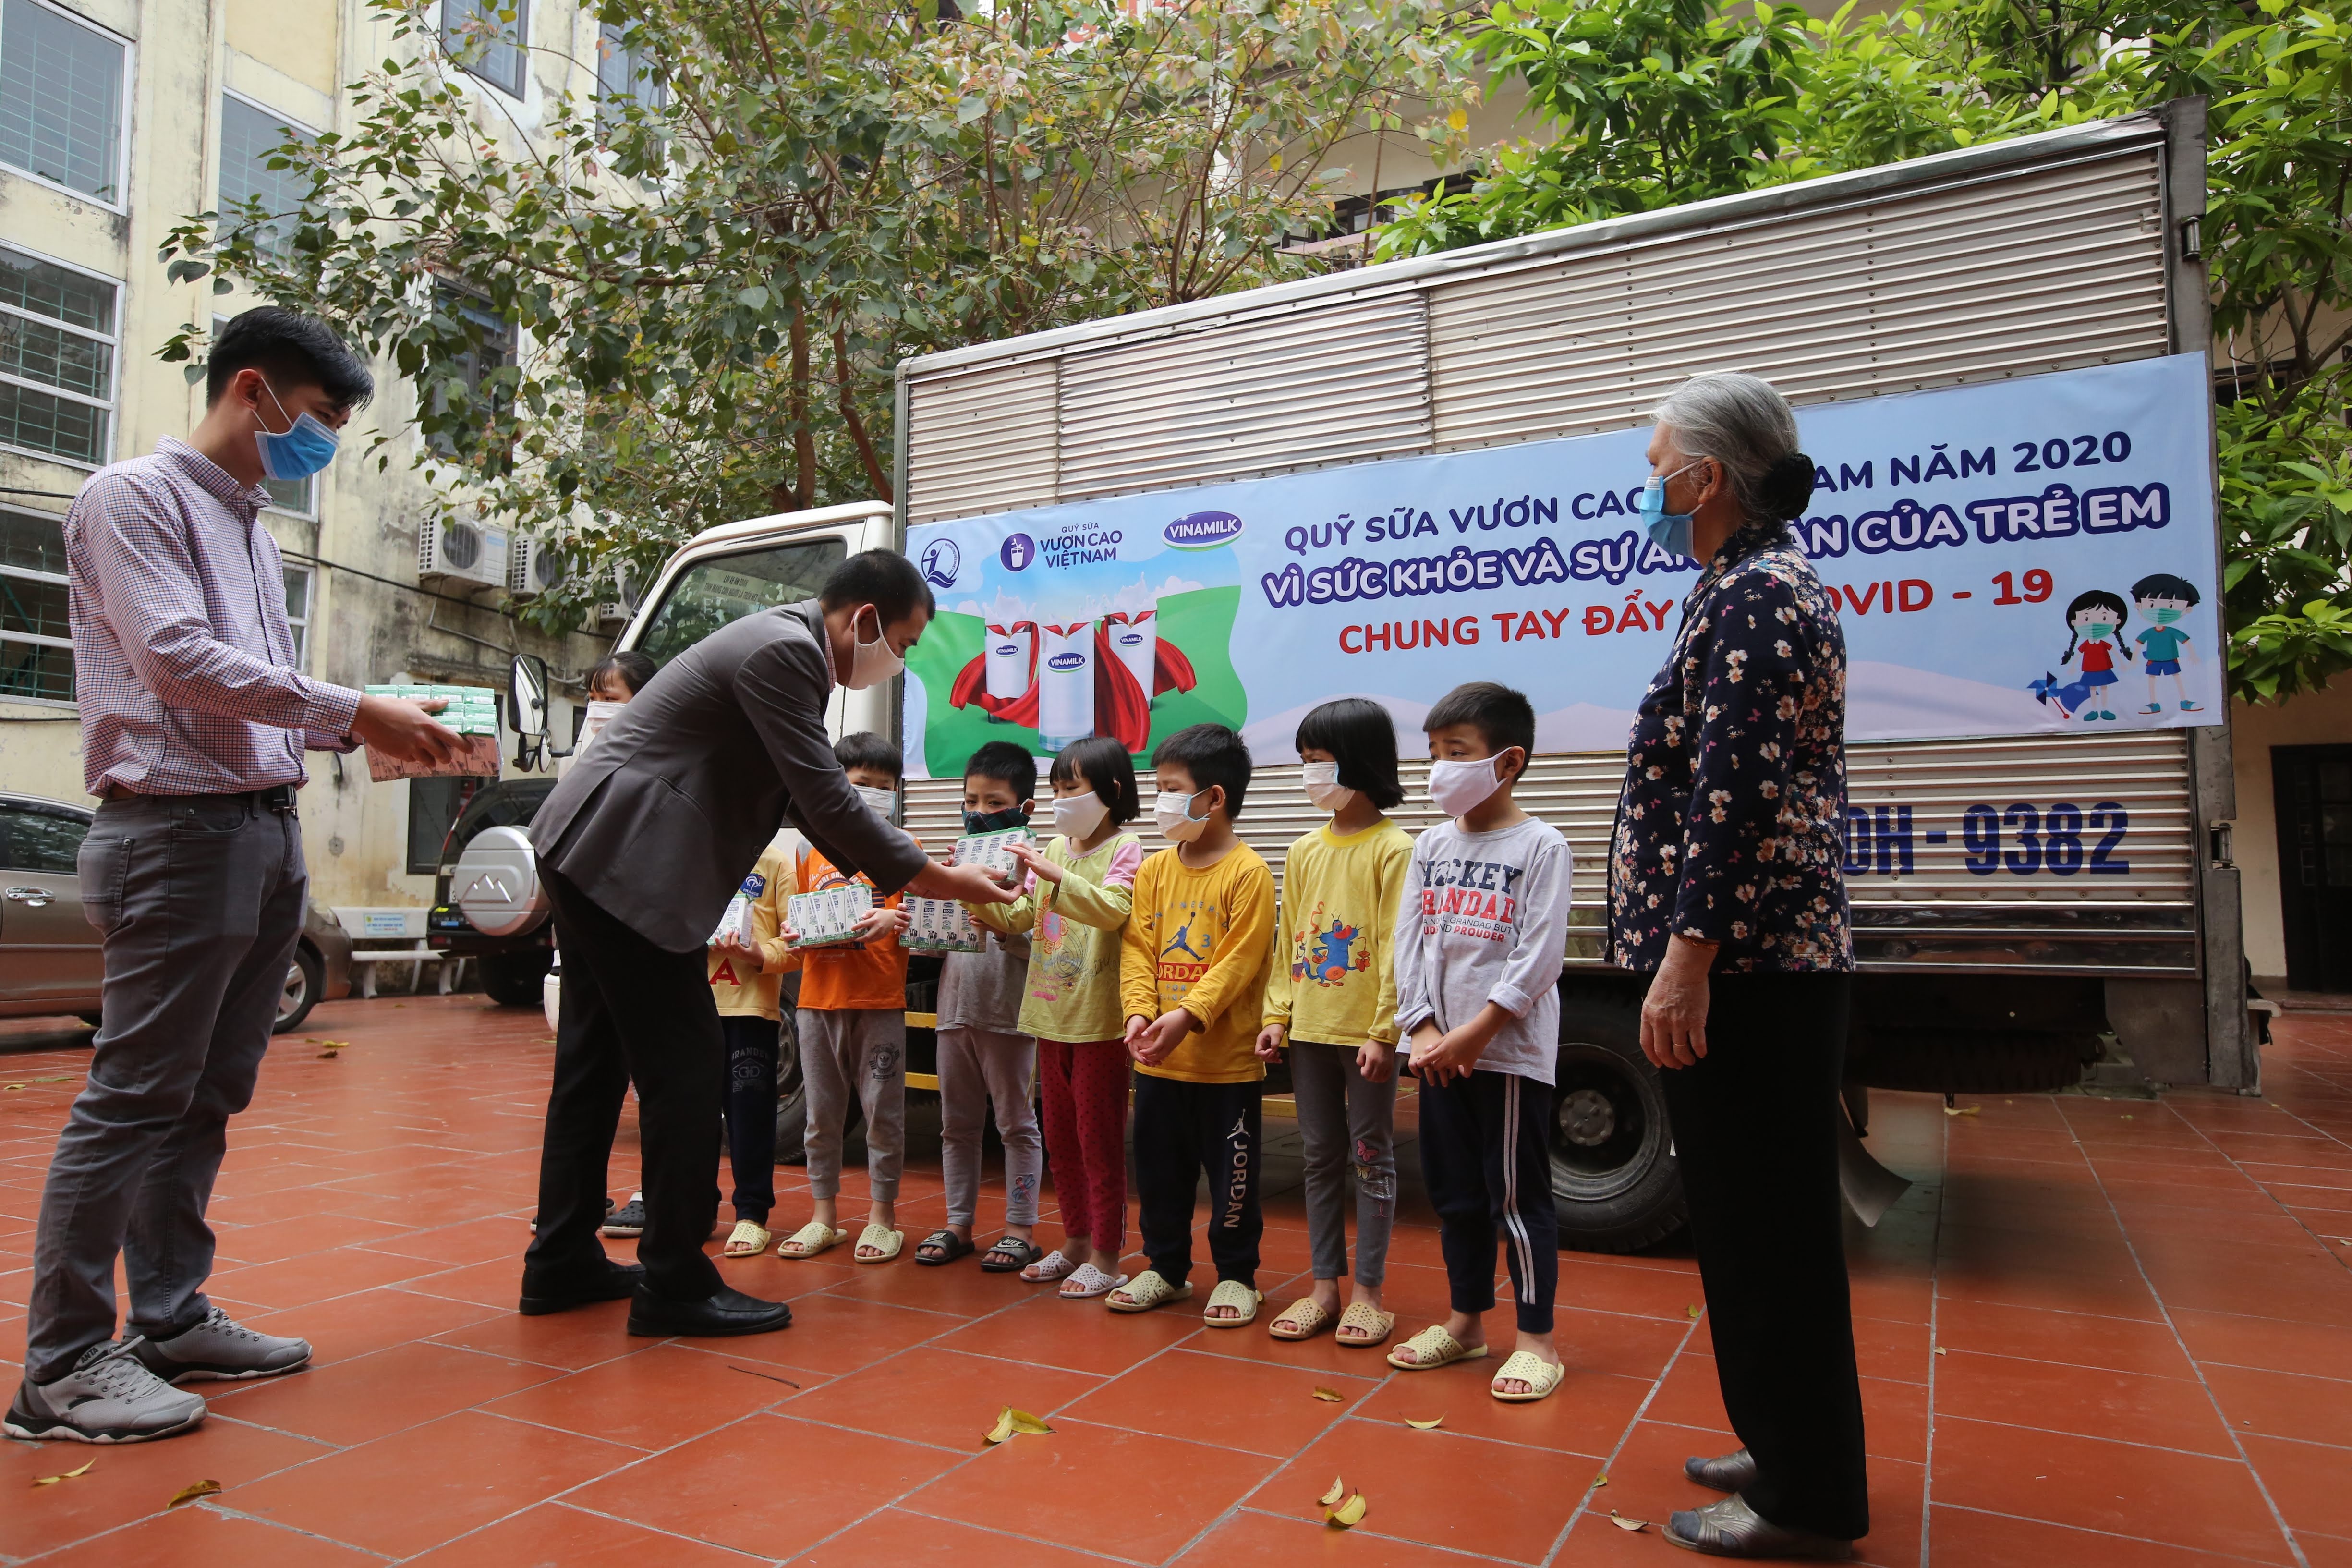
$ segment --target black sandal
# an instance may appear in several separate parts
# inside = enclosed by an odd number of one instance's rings
[[[930,1234],[919,1243],[914,1260],[922,1266],[941,1266],[971,1255],[974,1250],[973,1243],[950,1229],[943,1228]],[[929,1248],[940,1249],[934,1255],[926,1253]]]
[[[1007,1233],[987,1251],[981,1263],[982,1271],[999,1273],[1019,1271],[1045,1256],[1043,1249],[1032,1241]]]

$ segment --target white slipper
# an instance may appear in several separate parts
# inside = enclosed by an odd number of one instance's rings
[[[1059,1293],[1064,1300],[1081,1300],[1098,1298],[1128,1283],[1129,1276],[1122,1274],[1112,1277],[1087,1262],[1079,1265],[1062,1283]]]
[[[1066,1279],[1084,1265],[1056,1249],[1020,1270],[1020,1276],[1023,1280],[1033,1283],[1052,1283]]]

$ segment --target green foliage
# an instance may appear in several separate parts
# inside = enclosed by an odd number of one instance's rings
[[[1749,0],[1702,8],[1693,0],[1517,0],[1467,28],[1465,45],[1522,84],[1550,135],[1496,151],[1478,175],[1415,205],[1381,235],[1380,256],[1414,255],[1906,158],[2134,110],[2192,93],[2210,100],[2210,204],[2203,227],[2220,357],[2246,368],[2217,421],[2235,694],[2261,701],[2314,688],[2352,664],[2352,471],[2346,419],[2352,334],[2352,0],[1921,0],[1885,14],[1809,19]]]
[[[551,626],[610,593],[613,564],[642,580],[684,538],[718,521],[890,493],[893,373],[902,356],[1213,295],[1306,269],[1283,246],[1323,219],[1341,177],[1333,152],[1369,126],[1423,138],[1453,155],[1474,89],[1438,32],[1435,0],[1001,0],[984,16],[933,26],[934,7],[864,0],[601,0],[594,9],[652,78],[636,93],[588,102],[569,95],[595,67],[533,46],[535,131],[522,134],[509,101],[464,73],[489,37],[442,39],[437,0],[370,0],[396,52],[356,85],[352,129],[281,153],[310,180],[307,200],[273,232],[249,213],[192,216],[168,237],[174,277],[217,272],[339,323],[411,383],[423,443],[412,459],[458,500],[567,542],[577,570],[529,613]],[[378,442],[378,463],[409,460],[404,429]],[[201,349],[192,326],[164,352],[186,359]]]

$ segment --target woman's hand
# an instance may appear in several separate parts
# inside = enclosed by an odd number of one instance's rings
[[[1286,1043],[1286,1026],[1277,1024],[1265,1026],[1256,1037],[1254,1051],[1257,1058],[1263,1062],[1272,1064],[1279,1060]]]
[[[1666,954],[1643,999],[1640,1028],[1641,1044],[1646,1057],[1662,1070],[1691,1067],[1706,1056],[1706,1022],[1710,1002],[1708,973],[1718,944],[1701,942],[1677,935],[1669,940]]]
[[[1370,1039],[1357,1049],[1357,1064],[1359,1074],[1366,1082],[1378,1084],[1387,1081],[1396,1071],[1397,1048],[1393,1044]]]
[[[1007,852],[1042,880],[1058,884],[1064,879],[1065,868],[1024,845],[1014,843],[1007,846]]]

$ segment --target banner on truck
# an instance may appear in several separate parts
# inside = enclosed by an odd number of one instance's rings
[[[1527,690],[1538,710],[1540,751],[1622,749],[1635,705],[1668,652],[1698,565],[1650,545],[1635,515],[1650,430],[1643,428],[994,514],[912,528],[908,548],[935,589],[940,614],[909,658],[906,725],[912,776],[954,776],[980,743],[1012,739],[1044,755],[1087,735],[1117,736],[1139,756],[1173,730],[1209,720],[1240,728],[1260,761],[1290,761],[1297,720],[1339,694],[1376,698],[1415,741],[1427,707],[1462,680],[1494,679]],[[1801,409],[1802,446],[1817,463],[1816,494],[1794,531],[1841,607],[1849,656],[1848,737],[1856,740],[2108,731],[2225,722],[2205,359],[2188,355]]]

